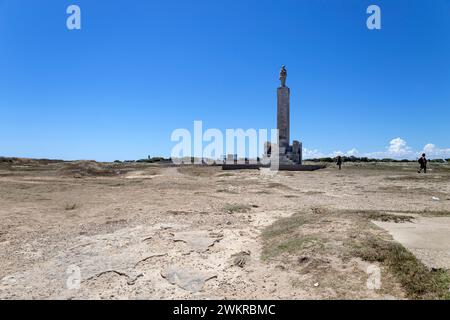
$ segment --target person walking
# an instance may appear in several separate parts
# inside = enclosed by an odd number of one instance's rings
[[[342,158],[339,154],[339,156],[337,156],[336,165],[338,165],[339,169],[340,170],[341,170],[342,162]]]
[[[427,162],[426,155],[424,152],[421,157],[420,157],[418,161],[420,165],[420,170],[419,168],[418,173],[421,173],[422,169],[423,170],[425,174],[426,172],[427,166]]]

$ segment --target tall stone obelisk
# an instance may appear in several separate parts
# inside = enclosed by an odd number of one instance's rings
[[[277,90],[277,127],[279,131],[279,142],[280,152],[283,152],[283,149],[289,146],[290,140],[290,89],[286,85],[286,81],[287,73],[284,64],[280,72],[280,76],[281,86]]]

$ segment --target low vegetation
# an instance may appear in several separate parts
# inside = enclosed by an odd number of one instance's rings
[[[77,208],[77,204],[75,203],[67,203],[66,205],[65,203],[64,209],[67,211],[71,211],[76,209]]]
[[[445,270],[430,270],[410,252],[397,242],[384,240],[378,237],[373,236],[358,243],[353,254],[368,262],[377,262],[387,267],[390,272],[392,272],[405,290],[409,298],[414,299],[450,299],[450,273]]]
[[[246,213],[250,211],[252,207],[250,205],[240,204],[227,204],[223,207],[223,211],[229,214],[238,213]]]
[[[76,177],[105,177],[118,176],[125,173],[130,171],[122,167],[118,167],[114,164],[109,164],[101,163],[93,161],[76,161],[67,163],[61,170],[63,174]]]
[[[360,217],[369,220],[379,221],[386,222],[393,222],[398,223],[413,222],[415,218],[410,215],[404,215],[399,213],[373,210],[340,210],[341,213],[358,215]]]
[[[191,176],[196,177],[211,177],[215,175],[218,171],[217,167],[212,166],[192,165],[184,165],[179,167],[178,166],[177,171],[182,174]]]
[[[446,270],[430,270],[410,252],[400,244],[396,242],[386,233],[382,232],[370,221],[374,220],[401,223],[409,223],[414,221],[414,216],[395,212],[368,210],[338,210],[332,211],[321,208],[313,208],[308,212],[297,212],[290,217],[278,220],[264,230],[262,234],[263,241],[262,260],[290,261],[292,267],[299,268],[300,265],[308,265],[309,261],[324,261],[331,256],[342,261],[348,261],[357,258],[370,263],[375,263],[383,267],[388,274],[383,276],[394,279],[402,288],[406,297],[413,299],[450,299],[450,272]],[[323,279],[337,277],[339,272],[330,271],[327,276],[322,269],[316,276]],[[385,281],[381,289],[388,293],[392,285]],[[337,287],[346,283],[338,284],[339,279],[334,279],[329,282]],[[314,274],[318,269],[316,267],[307,271]],[[438,215],[448,214],[448,212],[433,212]],[[306,262],[299,265],[300,258]]]
[[[342,161],[345,162],[375,162],[390,163],[388,162],[397,163],[416,163],[417,161],[418,160],[400,159],[402,160],[387,158],[380,159],[364,157],[346,156],[342,156]],[[337,158],[327,157],[322,157],[324,158],[319,158],[307,159],[307,161],[316,162],[335,162]],[[427,160],[431,163],[449,163],[450,159],[430,159],[432,160]]]

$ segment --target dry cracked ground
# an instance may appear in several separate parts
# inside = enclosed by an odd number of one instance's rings
[[[87,162],[59,162],[17,159],[0,162],[0,299],[444,299],[449,298],[450,272],[450,167],[446,164],[432,164],[427,175],[417,173],[415,163],[346,164],[340,172],[333,166],[314,172],[281,172],[273,176],[256,170],[222,171],[220,167],[173,167],[154,164],[119,164]]]

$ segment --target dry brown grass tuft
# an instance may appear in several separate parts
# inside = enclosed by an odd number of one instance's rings
[[[250,205],[242,204],[227,204],[223,207],[223,211],[229,214],[238,213],[246,213],[250,211],[252,207]]]
[[[71,211],[76,209],[77,208],[77,204],[75,203],[67,203],[66,205],[65,203],[64,209],[67,211]]]

